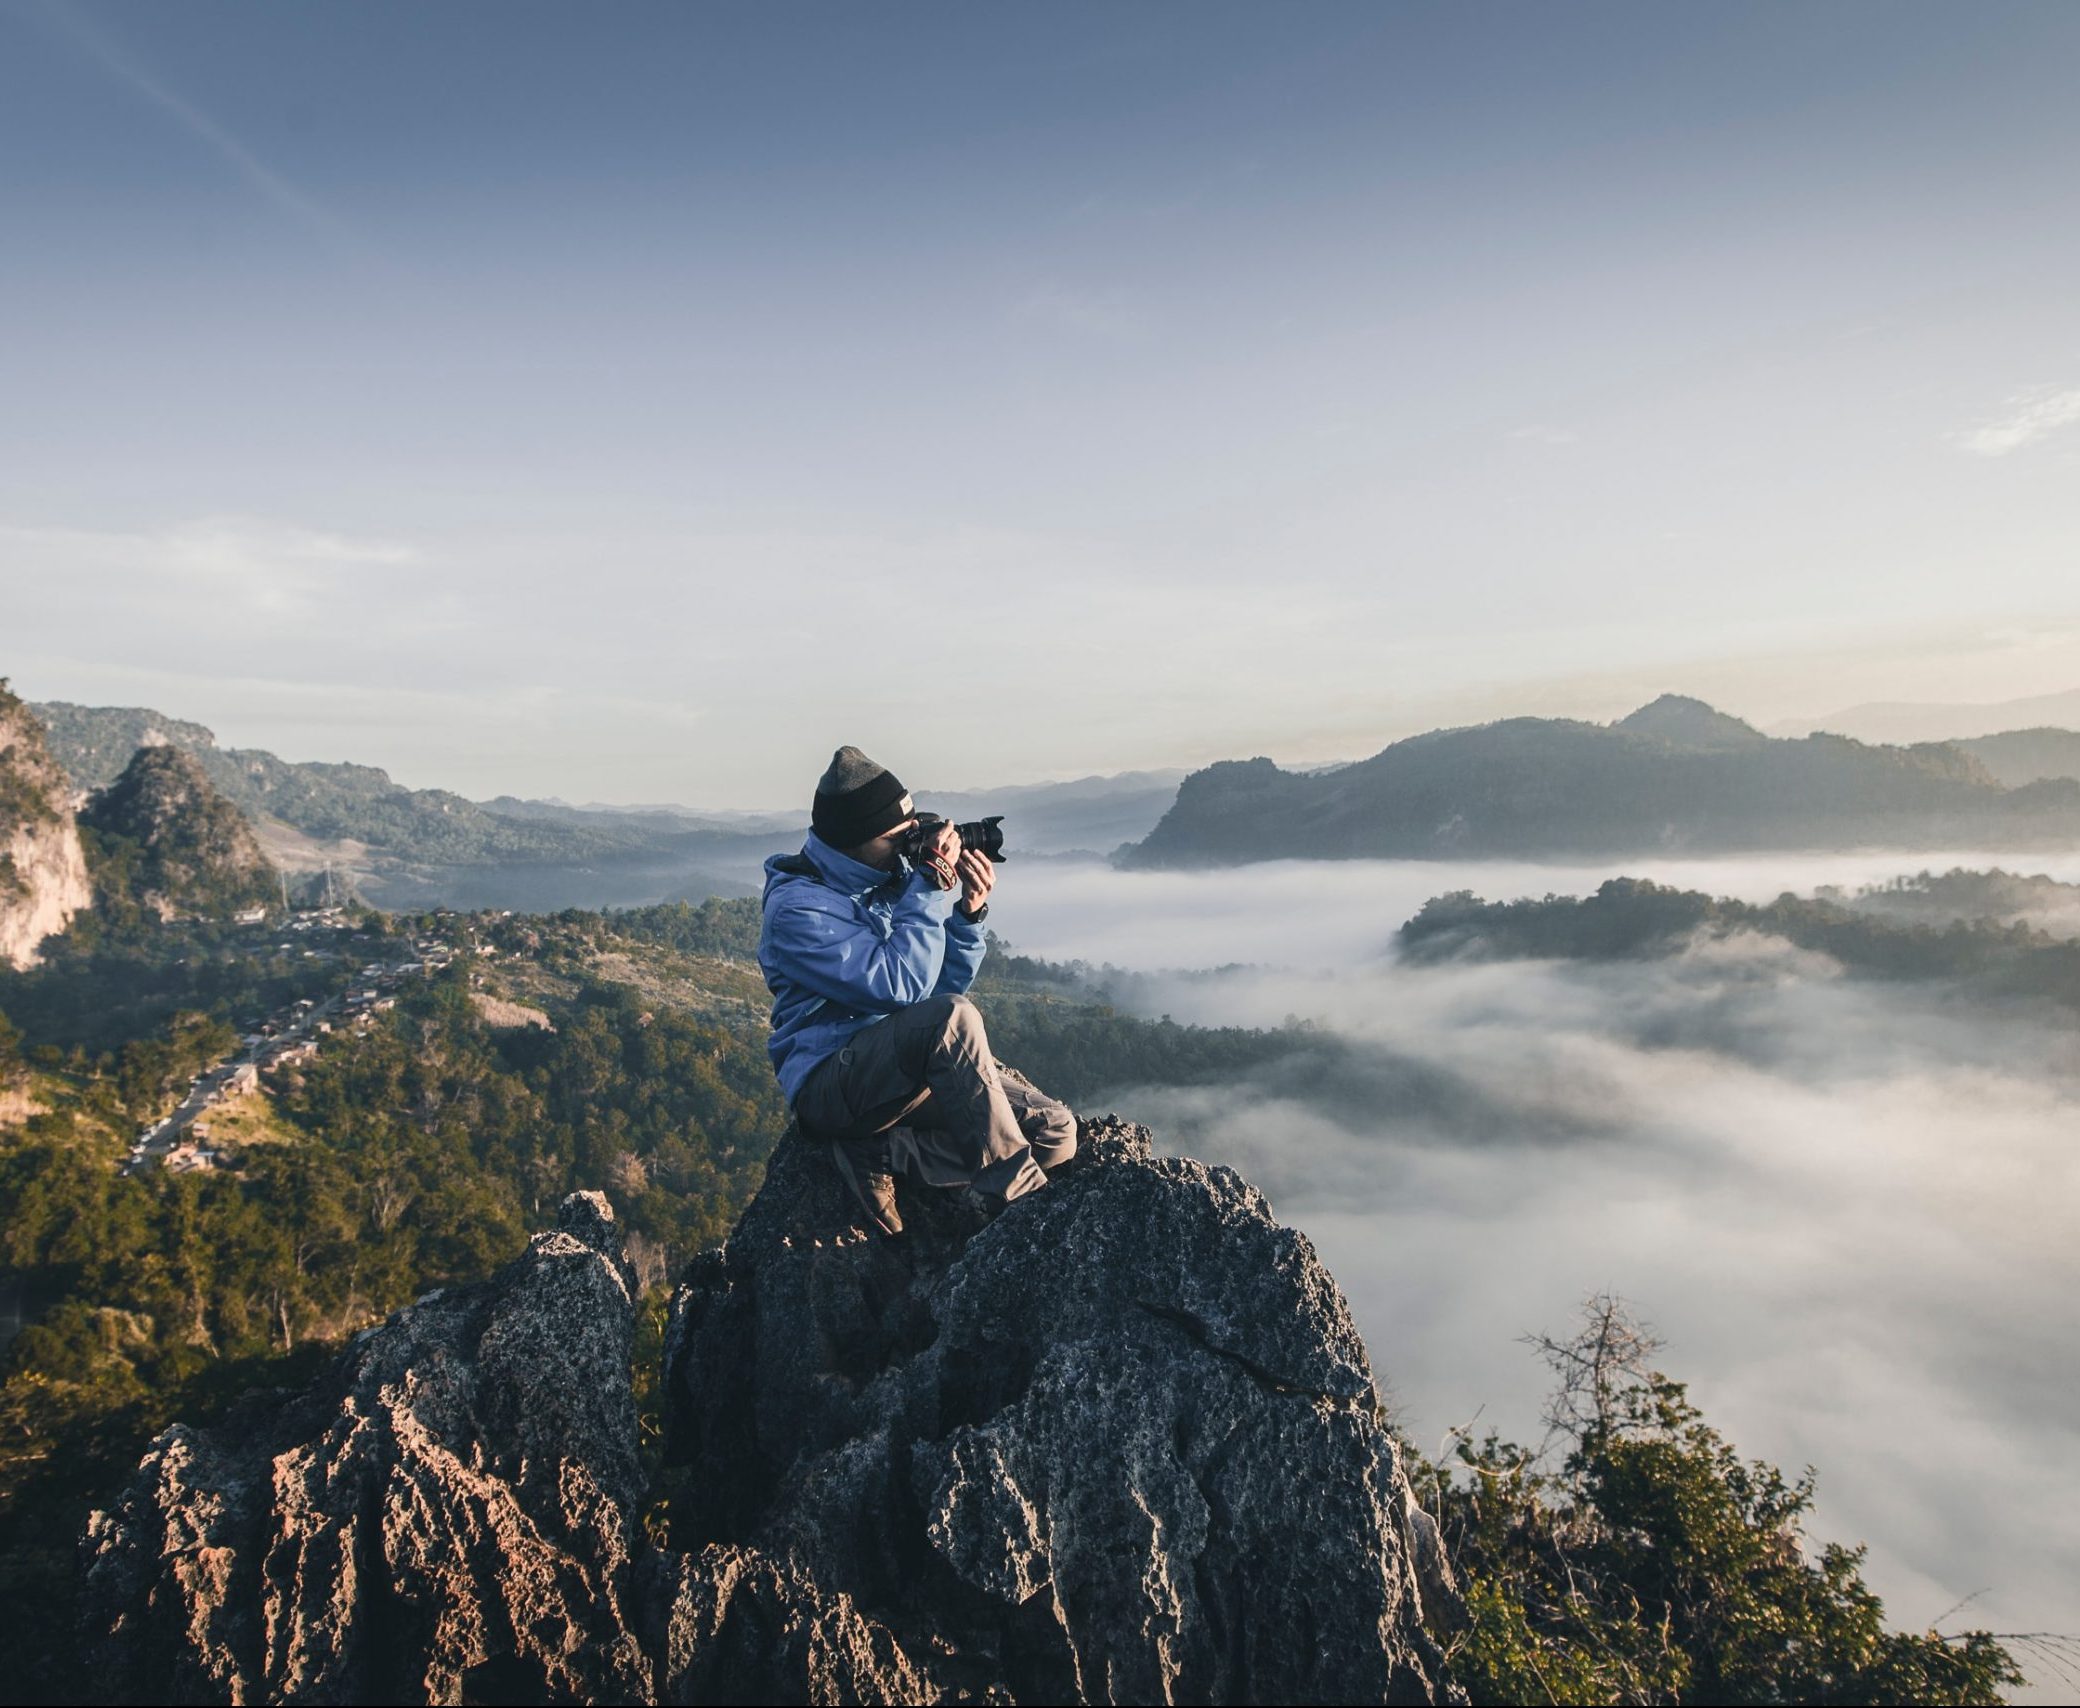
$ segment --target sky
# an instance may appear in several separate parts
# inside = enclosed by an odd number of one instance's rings
[[[0,4],[0,668],[28,698],[152,706],[293,759],[354,759],[467,794],[796,806],[838,743],[857,742],[919,787],[976,787],[1268,753],[1290,764],[1359,757],[1420,728],[1520,713],[1612,717],[1665,690],[1695,693],[1764,725],[1867,701],[1987,701],[2080,688],[2079,9],[2068,5],[667,5]]]

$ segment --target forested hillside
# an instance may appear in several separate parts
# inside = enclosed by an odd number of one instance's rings
[[[1942,980],[1982,999],[1997,996],[2041,999],[2080,1008],[2080,944],[2025,924],[1955,916],[1938,925],[1895,918],[1862,905],[1785,895],[1762,906],[1628,878],[1613,878],[1591,895],[1488,902],[1466,890],[1434,898],[1396,934],[1402,957],[1416,963],[1463,959],[1643,959],[1675,952],[1701,934],[1763,933],[1830,956],[1855,975],[1887,979]],[[1975,874],[1952,874],[1953,885]]]
[[[278,901],[278,876],[239,809],[213,787],[200,765],[189,754],[170,746],[141,746],[118,778],[92,798],[80,816],[97,911],[106,919],[129,910],[145,910],[163,919],[176,916],[227,918],[252,907],[268,907]]]
[[[2080,885],[2056,880],[2045,874],[1954,868],[1944,872],[1923,871],[1849,891],[1824,886],[1815,893],[1816,899],[1838,903],[1854,910],[1914,923],[1933,924],[1973,921],[2031,925],[2060,937],[2080,935]]]
[[[1958,740],[1952,744],[1976,757],[2005,785],[2013,787],[2044,779],[2080,779],[2080,732],[2063,728],[2039,727]]]

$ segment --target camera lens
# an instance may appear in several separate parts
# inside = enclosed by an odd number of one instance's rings
[[[1002,815],[996,815],[977,821],[958,824],[956,828],[965,848],[981,850],[994,863],[1003,863],[1006,857],[1003,852]]]

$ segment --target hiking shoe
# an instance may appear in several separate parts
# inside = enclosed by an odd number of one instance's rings
[[[901,1236],[904,1225],[897,1207],[894,1177],[889,1165],[889,1151],[885,1139],[868,1140],[839,1140],[831,1142],[831,1155],[838,1172],[862,1208],[870,1225],[888,1238]]]

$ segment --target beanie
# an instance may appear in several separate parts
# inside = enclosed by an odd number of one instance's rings
[[[812,828],[821,840],[838,850],[856,847],[882,834],[914,813],[912,798],[896,776],[867,757],[859,748],[850,745],[839,748],[817,785],[812,808]]]

